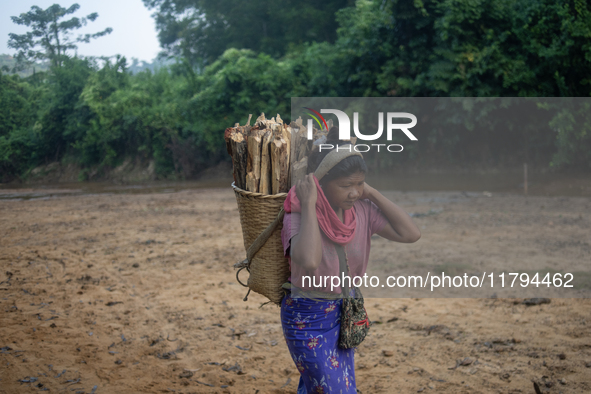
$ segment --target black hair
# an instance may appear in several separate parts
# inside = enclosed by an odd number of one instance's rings
[[[368,173],[367,165],[361,156],[355,155],[344,159],[336,165],[319,181],[322,186],[333,180],[342,177],[346,177],[358,172]],[[316,151],[311,155],[310,159],[313,164],[313,170],[316,170],[324,158],[338,146],[339,147],[352,144],[350,141],[339,140],[339,130],[338,126],[333,126],[328,133],[326,143],[335,146],[331,149],[322,149],[322,151]]]

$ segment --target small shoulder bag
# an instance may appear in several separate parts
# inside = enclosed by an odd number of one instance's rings
[[[370,324],[367,313],[364,306],[364,300],[359,288],[354,286],[354,296],[352,297],[350,293],[349,287],[342,284],[341,289],[343,297],[341,311],[340,333],[338,345],[342,348],[347,349],[357,347],[365,338],[370,328]],[[341,245],[335,244],[335,246],[339,259],[341,278],[343,278],[343,273],[350,277],[348,262],[345,249]]]

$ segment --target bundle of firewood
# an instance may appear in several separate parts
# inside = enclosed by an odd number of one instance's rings
[[[307,131],[300,118],[288,125],[284,123],[279,114],[275,118],[266,119],[263,112],[257,119],[254,125],[250,126],[251,114],[245,126],[236,125],[225,130],[224,136],[228,153],[232,156],[234,182],[237,187],[247,191],[266,194],[286,193],[297,180],[303,178],[308,172],[308,155],[319,146],[312,141],[317,141],[327,134],[326,130],[313,129],[313,140],[308,140]],[[333,124],[329,120],[329,127]]]

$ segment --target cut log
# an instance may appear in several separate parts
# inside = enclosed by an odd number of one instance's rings
[[[285,182],[284,188],[285,186],[285,192],[289,191],[291,187],[291,149],[292,143],[291,136],[292,138],[291,132],[288,128],[288,126],[282,123],[282,130],[283,138],[286,142],[287,145],[285,149],[287,153],[286,154],[286,167]]]
[[[300,128],[296,128],[294,133],[292,133],[292,162],[297,162],[308,155],[308,146],[307,131],[302,127]]]
[[[281,150],[283,147],[283,143],[280,137],[276,138],[274,137],[270,144],[271,173],[271,194],[277,194],[279,189],[279,182],[281,175],[281,169],[280,162]]]
[[[247,146],[248,150],[247,167],[246,184],[247,190],[255,193],[259,191],[259,186],[261,174],[261,157],[262,149],[261,151],[262,144],[261,142],[260,131],[254,129],[247,138]]]
[[[231,144],[231,133],[232,133],[234,129],[230,127],[231,128],[227,128],[224,133],[224,137],[228,154],[232,157],[233,156]]]
[[[262,114],[256,119],[255,123],[255,127],[257,127],[260,129],[265,129],[266,127],[266,120],[265,115],[264,113],[260,113]]]
[[[287,125],[283,124],[282,125],[282,138],[286,140],[290,145],[291,147],[292,137],[291,127]]]
[[[245,190],[246,185],[247,159],[248,155],[247,146],[247,142],[242,133],[238,130],[234,129],[230,134],[230,142],[232,154],[233,169],[234,181],[237,187]]]
[[[233,175],[236,186],[244,190],[266,194],[274,194],[288,192],[291,185],[291,167],[290,158],[301,160],[309,150],[305,131],[300,135],[293,130],[300,131],[301,127],[292,128],[292,125],[297,126],[297,121],[289,125],[284,122],[279,114],[268,120],[262,112],[251,127],[252,114],[249,116],[246,125],[242,126],[238,124],[225,130],[224,136],[227,151],[232,156],[233,170]],[[297,136],[299,146],[293,147]]]
[[[270,145],[274,138],[273,133],[269,130],[265,130],[261,138],[261,168],[260,172],[259,193],[268,194],[272,194],[271,170],[272,170],[270,150]]]
[[[289,149],[287,141],[277,135],[271,143],[271,151],[272,181],[272,194],[283,193],[289,191]]]

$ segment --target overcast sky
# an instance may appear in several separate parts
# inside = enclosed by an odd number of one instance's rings
[[[94,12],[98,12],[99,16],[94,22],[90,22],[84,27],[76,31],[74,35],[101,31],[108,27],[113,28],[113,33],[93,40],[88,44],[78,44],[78,54],[85,56],[110,56],[118,54],[125,55],[129,62],[133,57],[150,62],[155,58],[160,50],[154,20],[150,15],[153,11],[148,10],[143,4],[141,0],[73,0],[68,2],[53,0],[0,0],[0,54],[14,54],[15,50],[8,48],[9,33],[23,34],[27,31],[27,27],[14,24],[10,17],[19,15],[30,10],[31,6],[37,5],[44,10],[56,2],[66,9],[76,2],[80,5],[80,9],[73,15],[68,15],[68,19],[73,16],[82,17]]]

